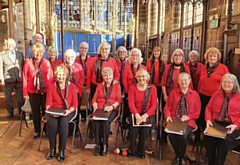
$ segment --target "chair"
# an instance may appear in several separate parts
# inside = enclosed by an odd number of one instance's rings
[[[80,111],[86,110],[84,111],[86,111],[86,118],[88,116],[89,102],[89,96],[86,92],[86,87],[83,87],[82,92],[81,102]],[[81,114],[80,116],[80,122],[81,120]]]
[[[21,109],[22,109],[21,114],[20,123],[19,136],[21,136],[22,124],[23,119],[24,119],[26,126],[28,129],[28,124],[26,118],[26,112],[28,114],[32,113],[30,105],[29,99],[26,99],[24,104]]]
[[[81,133],[79,127],[78,127],[76,122],[73,120],[76,118],[78,111],[77,109],[75,112],[75,113],[74,117],[69,121],[69,125],[70,123],[74,124],[74,128],[73,132],[72,141],[70,152],[71,154],[73,150],[74,139],[75,140],[76,129],[78,129],[80,138],[80,141],[82,141],[82,138]],[[40,136],[40,140],[38,148],[38,151],[40,151],[41,144],[42,142],[44,127],[46,125],[47,121],[44,116],[43,118],[42,116],[42,127]]]

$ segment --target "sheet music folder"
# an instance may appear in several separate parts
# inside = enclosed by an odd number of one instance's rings
[[[187,122],[180,121],[182,120],[179,118],[175,118],[171,120],[173,121],[172,122],[168,122],[165,128],[165,132],[174,134],[183,135],[184,135],[186,129],[187,123]]]
[[[138,125],[136,124],[136,120],[134,114],[132,114],[132,122],[133,120],[132,124],[133,122],[133,127],[150,127],[153,125],[149,122],[151,121],[149,119],[148,122],[142,123]]]
[[[109,116],[110,116],[111,112],[107,112],[102,109],[99,109],[99,108],[94,112],[93,112],[92,116],[93,115],[92,119],[95,120],[108,120]]]
[[[204,133],[205,135],[214,137],[219,138],[225,139],[227,134],[227,130],[228,131],[225,127],[226,126],[222,125],[216,121],[212,121],[213,126],[210,126],[205,129]]]
[[[65,109],[56,107],[50,106],[48,110],[44,111],[47,113],[57,115],[64,116],[65,112]]]

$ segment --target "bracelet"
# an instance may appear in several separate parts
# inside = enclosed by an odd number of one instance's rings
[[[112,106],[113,110],[115,108],[113,104]]]

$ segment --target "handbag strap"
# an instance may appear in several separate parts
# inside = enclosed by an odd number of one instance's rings
[[[144,95],[144,98],[142,106],[142,112],[141,110],[142,114],[146,113],[146,110],[149,97],[152,86],[152,84],[148,84],[147,88]]]

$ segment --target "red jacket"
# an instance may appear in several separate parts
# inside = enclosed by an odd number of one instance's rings
[[[116,61],[120,75],[120,77],[123,75],[121,75],[121,71],[122,67],[121,69],[122,65],[122,62],[118,59],[116,59]],[[125,69],[127,64],[129,64],[128,58],[127,60],[126,58],[124,70],[122,72],[123,73]],[[122,84],[122,80],[120,83]]]
[[[130,63],[126,63],[125,70],[124,70],[122,79],[124,87],[125,93],[128,93],[130,85],[131,85],[133,80],[135,77],[135,75],[133,75]],[[140,65],[140,68],[142,68],[146,70],[146,67],[144,65]]]
[[[196,91],[189,88],[188,92],[189,92],[187,96],[186,95],[186,100],[188,108],[188,119],[189,117],[188,125],[194,128],[196,127],[196,125],[195,120],[198,119],[199,115],[200,115],[201,105],[200,99],[198,94]],[[170,93],[167,100],[166,104],[164,108],[164,115],[166,119],[168,117],[175,118],[177,111],[178,104],[181,98],[181,89],[179,88],[175,89],[173,89]]]
[[[28,93],[40,93],[38,92],[37,92],[34,86],[34,78],[36,71],[35,67],[34,67],[32,59],[26,59],[25,62],[23,69],[23,97],[28,96]],[[46,93],[49,88],[50,85],[54,82],[52,68],[48,60],[46,59],[42,59],[42,67],[41,71],[43,76],[46,87],[43,92]]]
[[[54,70],[54,68],[59,65],[63,63],[62,60],[56,58],[56,62],[51,60],[50,58],[49,61],[51,65],[53,72]]]
[[[180,73],[180,69],[176,68],[173,69],[173,73],[172,77],[173,81],[173,87],[171,88],[167,88],[166,86],[167,82],[168,73],[171,65],[172,64],[168,65],[167,65],[164,71],[164,73],[162,78],[161,85],[166,87],[166,90],[167,95],[169,95],[170,92],[174,89],[179,88],[178,79],[178,77]],[[190,71],[188,67],[189,66],[185,66],[185,72],[189,74],[190,76]],[[193,88],[192,81],[190,84],[190,88]]]
[[[98,84],[93,98],[92,100],[92,104],[97,102],[98,108],[104,108],[104,105],[106,101],[106,99],[104,95],[104,87],[103,83],[99,83],[101,84]],[[122,101],[121,87],[120,86],[118,83],[114,83],[116,84],[113,84],[112,93],[110,95],[109,100],[109,104],[111,105],[115,103],[116,102],[120,103],[118,104],[120,105]],[[119,108],[116,108],[116,110],[119,110]]]
[[[200,77],[200,73],[202,68],[204,65],[202,63],[198,62],[197,63],[197,68],[194,75],[194,80],[192,80],[193,84],[194,90],[198,91],[198,85]],[[191,71],[190,67],[195,67],[193,65],[191,66],[188,65],[191,63],[187,62],[184,62],[184,65],[188,66]]]
[[[92,58],[92,57],[87,55],[88,58],[86,62],[86,70],[84,70],[84,72],[85,74],[86,72],[86,75],[84,74],[85,76],[85,84],[87,79],[87,72],[87,71],[90,66]],[[75,62],[76,62],[82,65],[80,62],[80,56],[77,56],[75,60]],[[85,60],[82,60],[82,63],[85,63]],[[83,69],[84,69],[84,68],[83,67]]]
[[[92,58],[90,66],[87,71],[87,77],[86,88],[89,89],[90,89],[91,82],[97,85],[98,84],[100,84],[96,82],[96,75],[95,71],[96,61],[98,60],[98,56],[96,56]],[[108,67],[112,68],[113,72],[113,76],[114,78],[112,79],[119,81],[119,79],[120,75],[119,72],[115,59],[113,58],[111,56],[107,62],[102,62],[102,68],[107,67]]]
[[[198,92],[205,95],[210,96],[212,96],[214,92],[218,90],[219,89],[222,77],[224,74],[229,73],[228,69],[225,65],[220,63],[213,73],[212,73],[210,77],[207,77],[207,72],[206,65],[202,67],[201,73],[200,74],[200,78],[198,86]]]
[[[76,83],[77,90],[76,90],[80,95],[81,97],[82,95],[82,91],[83,85],[85,81],[85,78],[83,69],[81,64],[75,62],[73,65],[74,70],[73,70],[74,72],[74,76]],[[63,65],[67,66],[67,65],[65,62]]]
[[[159,86],[161,86],[161,82],[159,82],[159,63],[160,65],[159,61],[154,61],[155,69],[154,81],[154,85]],[[150,75],[151,78],[152,76],[151,74],[152,60],[148,60],[147,65],[146,63],[146,68]],[[165,69],[167,65],[166,61],[163,61],[165,67]]]
[[[128,96],[128,101],[130,112],[134,114],[134,115],[138,113],[140,114],[142,110],[142,104],[144,99],[145,91],[147,90],[141,91],[138,89],[136,84],[132,84],[129,89]],[[157,91],[155,86],[153,84],[149,95],[149,96],[147,104],[146,113],[150,116],[154,115],[157,108]]]
[[[217,90],[212,96],[207,106],[206,107],[205,114],[205,118],[206,122],[208,120],[212,121],[216,119],[218,119],[224,100],[223,91],[221,90]],[[240,93],[236,93],[229,101],[228,108],[228,115],[230,119],[233,124],[237,125],[238,129],[240,128]]]
[[[56,85],[54,84],[56,83],[52,84],[47,92],[46,104],[46,108],[48,106],[52,106],[60,108],[65,108],[64,102],[59,94]],[[70,109],[72,106],[75,110],[78,105],[78,102],[76,90],[77,90],[75,85],[71,83],[70,83],[68,87],[68,95],[66,99],[66,100]],[[65,91],[65,88],[62,92],[63,96],[65,96],[66,89]]]

